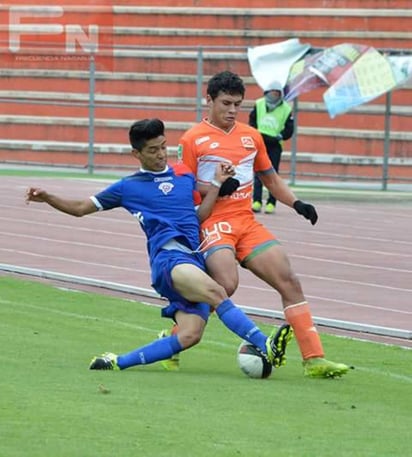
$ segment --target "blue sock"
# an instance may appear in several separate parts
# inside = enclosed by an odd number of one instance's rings
[[[267,336],[262,333],[262,332],[255,324],[252,320],[248,318],[242,310],[234,305],[230,299],[225,299],[216,309],[216,313],[225,326],[240,337],[256,346],[266,354],[266,342]]]
[[[123,369],[138,365],[144,365],[152,363],[172,357],[175,354],[183,350],[176,335],[172,335],[167,337],[158,339],[147,345],[138,348],[128,353],[118,356],[117,363],[120,369]]]

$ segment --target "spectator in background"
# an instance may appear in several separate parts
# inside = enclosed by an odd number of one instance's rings
[[[283,87],[279,82],[275,82],[271,85],[271,89],[264,92],[264,96],[256,101],[255,105],[249,116],[249,125],[256,128],[262,135],[270,159],[274,169],[278,174],[281,157],[283,149],[283,141],[289,139],[293,135],[294,129],[294,122],[291,108],[289,104],[283,100]],[[253,201],[252,210],[257,213],[261,211],[262,207],[262,197],[263,185],[259,178],[255,173],[254,180]],[[265,211],[266,214],[271,214],[275,212],[276,201],[275,197],[269,191]]]

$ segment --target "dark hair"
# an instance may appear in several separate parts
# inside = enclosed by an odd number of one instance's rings
[[[214,100],[218,96],[220,92],[226,93],[232,95],[236,95],[240,94],[243,98],[245,94],[245,87],[242,79],[236,74],[229,71],[224,71],[214,75],[208,82],[207,90],[207,94]]]
[[[132,147],[137,150],[142,150],[145,145],[147,141],[160,136],[164,136],[165,127],[163,122],[160,119],[155,118],[151,119],[145,119],[134,122],[130,128],[129,133],[129,140]]]

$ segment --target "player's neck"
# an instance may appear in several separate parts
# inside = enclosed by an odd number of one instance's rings
[[[222,127],[219,123],[214,122],[213,119],[209,118],[206,118],[206,121],[213,126],[227,133],[228,132],[229,132],[233,129],[234,125],[234,124],[230,126],[226,127]]]
[[[165,170],[159,171],[155,171],[146,169],[142,167],[140,167],[140,172],[146,173],[159,174],[165,173],[169,168],[167,164],[164,169]]]

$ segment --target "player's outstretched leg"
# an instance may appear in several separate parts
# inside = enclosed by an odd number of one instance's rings
[[[165,370],[170,371],[178,371],[180,367],[179,365],[180,363],[180,357],[179,353],[175,353],[171,358],[167,359],[161,361],[161,364]],[[158,335],[159,340],[160,339],[175,334],[178,332],[178,328],[177,324],[174,324],[172,328],[170,330],[166,329],[162,330]]]
[[[119,366],[117,364],[117,355],[112,353],[105,353],[100,356],[97,356],[93,358],[89,366],[90,371],[91,370],[120,370]]]
[[[349,368],[346,364],[340,363],[336,363],[319,357],[315,357],[303,361],[304,375],[309,377],[316,378],[333,378],[340,377],[348,372]]]
[[[274,367],[278,368],[286,363],[286,349],[288,344],[293,336],[293,331],[289,324],[284,324],[278,329],[274,329],[271,333],[266,342],[267,356],[268,360]]]

